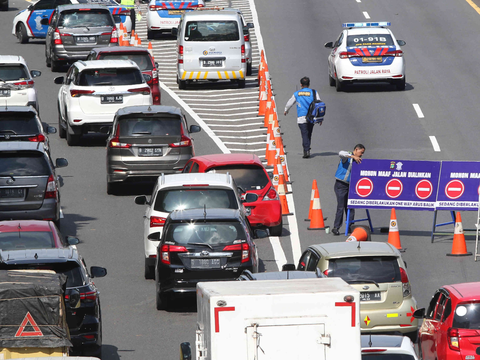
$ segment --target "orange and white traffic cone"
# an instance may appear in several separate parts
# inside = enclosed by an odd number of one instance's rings
[[[270,125],[268,129],[267,140],[267,147],[266,154],[267,166],[273,166],[275,165],[276,151],[276,146],[272,128]]]
[[[267,99],[270,100],[272,99],[272,89],[271,80],[269,79],[267,79]]]
[[[141,39],[138,35],[137,33],[136,38],[136,46],[141,46],[142,44]]]
[[[310,227],[306,228],[309,230],[324,230],[325,228],[324,220],[320,200],[319,193],[318,189],[314,189],[314,196],[312,208],[312,212],[310,222]]]
[[[279,155],[281,162],[283,170],[285,181],[287,184],[291,183],[289,179],[288,169],[287,164],[287,160],[283,147],[280,147],[280,155]]]
[[[148,48],[147,47],[149,54],[150,52],[151,57],[154,58],[153,51],[153,46],[151,41],[149,41]]]
[[[316,179],[314,179],[312,183],[311,196],[309,208],[308,218],[304,219],[306,221],[311,221],[312,216],[313,206],[315,195],[315,190],[319,191],[318,190],[318,188]]]
[[[278,176],[283,179],[284,184],[286,184],[286,182],[280,157],[278,155],[276,158],[276,166],[278,170]],[[292,191],[288,191],[288,187],[284,187],[286,188],[286,194],[292,193],[290,192]]]
[[[129,45],[130,46],[134,46],[135,42],[135,30],[132,29],[130,36]]]
[[[467,251],[466,243],[463,228],[460,212],[457,212],[456,217],[454,233],[452,247],[452,252],[445,255],[449,256],[468,256],[473,254]]]
[[[402,249],[399,232],[397,219],[396,216],[395,208],[392,208],[391,212],[391,216],[389,228],[388,242],[400,251],[403,252],[406,250]]]
[[[273,110],[274,112],[273,104],[271,100],[270,100],[266,102],[266,107],[264,119],[264,127],[268,127],[269,121],[270,123],[270,118],[273,118]]]
[[[276,163],[273,170],[273,173],[272,184],[277,192],[278,194],[279,177],[278,167]]]
[[[283,177],[279,177],[278,193],[279,195],[281,206],[282,211],[282,215],[294,215],[290,211],[288,206],[288,202],[286,198],[286,185],[285,185]]]
[[[371,241],[370,236],[370,230],[368,226],[360,225],[352,225],[352,230],[353,230],[349,237],[346,240],[346,242],[355,241]]]
[[[263,79],[261,82],[259,97],[259,107],[258,116],[265,116],[266,111],[267,95],[265,84],[265,82]]]

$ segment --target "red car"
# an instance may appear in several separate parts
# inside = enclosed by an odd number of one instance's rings
[[[107,47],[95,48],[91,50],[86,60],[133,60],[139,67],[143,74],[149,75],[152,78],[147,82],[151,89],[153,105],[161,105],[161,95],[158,77],[158,64],[154,60],[147,48],[142,47],[122,46],[115,47]]]
[[[183,169],[183,173],[208,172],[213,171],[224,173],[229,172],[233,177],[238,187],[242,188],[242,199],[246,192],[258,195],[258,200],[254,202],[250,202],[245,206],[250,224],[255,227],[265,227],[269,229],[271,235],[276,236],[281,236],[283,227],[282,214],[280,200],[268,174],[257,155],[238,153],[236,154],[216,154],[192,157]]]
[[[7,251],[11,250],[34,249],[63,248],[78,244],[79,240],[75,237],[67,236],[64,239],[58,229],[52,221],[36,220],[9,220],[7,221],[0,221],[0,250]]]
[[[419,309],[414,312],[414,317],[424,320],[419,331],[418,341],[420,356],[423,360],[453,360],[478,359],[480,351],[480,282],[471,282],[444,286],[437,290],[427,309]]]

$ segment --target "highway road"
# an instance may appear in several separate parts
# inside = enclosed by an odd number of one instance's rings
[[[333,186],[339,150],[352,150],[356,142],[366,145],[365,158],[405,160],[477,160],[480,156],[477,139],[479,56],[475,41],[480,30],[479,12],[466,0],[404,1],[386,0],[262,1],[232,0],[232,6],[241,7],[248,21],[255,21],[254,47],[254,67],[258,66],[260,48],[264,47],[272,80],[292,181],[293,194],[289,204],[294,216],[285,217],[284,237],[257,239],[262,270],[274,271],[284,262],[296,262],[300,251],[314,243],[344,241],[345,237],[307,230],[308,224],[304,219],[308,213],[312,180],[317,179],[326,225],[332,226],[336,204]],[[62,178],[62,233],[80,237],[79,249],[89,266],[98,265],[108,268],[108,275],[96,282],[101,291],[103,323],[103,359],[173,359],[178,357],[178,346],[183,341],[194,343],[196,313],[193,298],[181,300],[171,311],[156,311],[154,282],[143,279],[143,207],[134,204],[134,195],[150,193],[151,187],[142,184],[128,189],[118,196],[107,196],[105,176],[105,136],[91,136],[78,147],[70,147],[56,134],[50,136],[53,157],[67,157],[70,166],[57,171]],[[194,136],[197,155],[242,150],[261,154],[264,139],[249,136],[264,135],[257,125],[264,120],[255,116],[257,90],[254,77],[247,79],[247,87],[241,90],[223,86],[200,86],[179,92],[172,77],[175,60],[173,38],[163,37],[153,41],[155,58],[163,65],[159,76],[163,83],[162,104],[184,107],[191,125],[198,121],[205,129]],[[340,93],[328,85],[327,58],[329,51],[322,44],[337,39],[343,21],[392,21],[391,28],[397,38],[408,42],[404,48],[407,67],[407,88],[400,92],[390,85],[355,85]],[[472,257],[446,257],[452,246],[452,236],[439,237],[432,245],[429,236],[434,214],[424,211],[397,211],[401,239],[413,291],[420,307],[426,307],[435,289],[444,284],[478,280],[479,267]],[[39,93],[41,119],[57,126],[56,96],[59,87],[52,82],[55,76],[45,64],[44,41],[38,40],[21,45],[11,33],[11,24],[16,12],[29,5],[23,0],[12,0],[9,12],[0,12],[0,48],[2,54],[23,55],[31,68],[43,71],[35,82]],[[310,76],[312,85],[327,104],[327,115],[323,125],[314,129],[311,159],[302,159],[301,139],[294,115],[283,116],[283,107],[303,76]],[[390,211],[371,211],[375,231],[373,241],[387,241],[387,234],[379,232],[379,228],[388,226]],[[466,212],[462,214],[464,227],[473,228],[477,217],[476,212]],[[232,140],[231,125],[244,125],[235,133],[246,132],[243,140]],[[139,24],[139,33],[145,41],[146,29],[144,20]],[[474,252],[474,236],[466,239],[468,250]],[[449,220],[449,212],[441,212],[438,221]],[[208,4],[229,5],[227,1],[212,1]]]

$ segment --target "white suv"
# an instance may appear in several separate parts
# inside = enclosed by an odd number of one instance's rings
[[[238,193],[236,184],[230,174],[210,173],[183,173],[179,174],[163,175],[159,177],[149,201],[144,195],[135,197],[135,203],[141,205],[147,205],[144,217],[145,272],[145,279],[153,279],[158,244],[167,216],[174,210],[180,210],[200,208],[210,209],[214,208],[239,209],[245,218],[245,208]],[[149,235],[160,232],[160,234],[149,239]]]
[[[38,112],[39,108],[37,97],[37,92],[34,86],[34,82],[33,78],[40,76],[41,72],[37,70],[29,71],[26,61],[22,56],[12,55],[0,55],[0,106],[10,105],[33,106]]]
[[[59,135],[62,139],[66,136],[68,145],[76,145],[80,139],[81,135],[90,132],[99,132],[111,127],[117,110],[126,106],[143,105],[152,105],[152,99],[149,86],[146,81],[150,80],[148,75],[143,75],[136,63],[130,60],[94,60],[90,61],[78,61],[73,64],[65,77],[56,77],[54,83],[62,85],[58,93]]]

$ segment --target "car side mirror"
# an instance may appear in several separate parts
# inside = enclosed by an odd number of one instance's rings
[[[78,242],[80,242],[78,238],[71,236],[66,236],[65,238],[68,245],[76,245],[80,243]]]
[[[140,205],[144,205],[148,203],[147,200],[146,196],[144,195],[139,195],[141,196],[136,196],[134,202],[135,200],[135,204]]]
[[[171,31],[172,36],[178,36],[178,28],[172,28]]]
[[[65,77],[62,76],[54,78],[54,83],[57,84],[63,84],[64,80],[64,78]]]
[[[247,23],[246,26],[249,30],[250,29],[254,28],[254,24],[252,23]]]
[[[41,71],[37,70],[31,70],[30,73],[33,78],[41,76]]]
[[[42,18],[40,21],[41,25],[49,25],[49,20],[50,22],[49,18]]]
[[[147,74],[143,74],[143,76],[146,82],[147,82],[151,81],[152,77],[151,75]]]
[[[333,48],[334,46],[333,47],[333,42],[328,42],[324,44],[324,47],[327,48]]]
[[[406,42],[403,40],[397,40],[397,44],[400,46],[402,46],[406,45]]]
[[[258,200],[258,195],[254,193],[246,193],[244,198],[244,202],[247,203],[249,203],[254,202]]]
[[[425,308],[420,308],[422,309],[418,309],[414,311],[413,316],[414,318],[421,319],[425,318]]]
[[[293,264],[284,264],[282,267],[282,271],[295,271],[296,269],[295,265]]]
[[[201,131],[201,127],[197,125],[191,125],[189,131],[189,133],[194,133],[199,132]]]
[[[180,344],[180,360],[191,360],[192,354],[191,350],[191,346],[189,342],[184,342]]]
[[[64,158],[57,158],[55,162],[55,166],[56,168],[60,168],[68,166],[68,161]]]
[[[94,278],[103,277],[107,275],[107,271],[106,268],[96,266],[92,266],[91,268],[90,266],[90,274],[92,278]]]
[[[147,237],[148,240],[159,241],[160,239],[160,232],[156,232],[149,234]]]
[[[46,132],[49,134],[53,134],[57,133],[57,129],[56,128],[52,126],[48,126]]]

